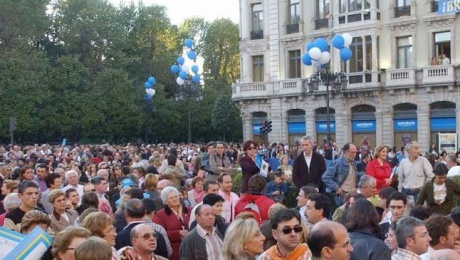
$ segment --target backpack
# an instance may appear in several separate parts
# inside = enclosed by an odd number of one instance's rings
[[[259,225],[261,224],[262,220],[260,213],[260,211],[258,205],[253,201],[251,201],[244,207],[243,212],[247,212],[252,214]]]

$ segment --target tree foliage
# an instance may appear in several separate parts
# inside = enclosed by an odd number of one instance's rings
[[[222,139],[223,135],[229,140],[241,140],[241,124],[237,110],[231,101],[231,83],[239,77],[238,28],[236,24],[224,19],[209,22],[199,18],[188,19],[179,27],[171,25],[165,7],[157,5],[146,6],[132,2],[115,7],[105,0],[28,0],[0,0],[0,112],[0,141],[6,142],[9,138],[8,123],[10,117],[16,117],[17,127],[14,133],[16,142],[26,143],[37,142],[60,142],[64,137],[73,142],[100,142],[104,140],[118,143],[139,140],[154,142],[171,141],[187,141],[188,117],[188,101],[175,102],[172,97],[177,88],[175,77],[170,71],[170,67],[182,52],[183,41],[187,38],[195,39],[198,54],[205,59],[205,72],[209,67],[212,74],[205,74],[205,84],[203,90],[204,101],[191,103],[191,123],[194,142]],[[157,82],[155,86],[156,94],[151,102],[145,101],[144,81],[151,75],[155,76]],[[221,120],[219,124],[225,124],[232,132],[222,132],[220,128],[211,128],[215,120]],[[214,120],[215,109],[222,109],[227,117]]]

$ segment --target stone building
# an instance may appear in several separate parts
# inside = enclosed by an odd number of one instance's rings
[[[357,146],[368,145],[371,149],[382,143],[399,147],[409,140],[419,140],[422,152],[428,151],[432,143],[438,144],[438,133],[458,133],[460,114],[457,107],[460,100],[460,51],[455,50],[460,44],[460,23],[456,13],[438,13],[438,4],[446,1],[416,0],[240,0],[240,35],[241,79],[232,86],[232,98],[240,108],[243,122],[244,140],[252,139],[258,142],[283,142],[292,144],[303,135],[310,135],[321,145],[327,133],[326,86],[312,88],[308,83],[310,77],[315,71],[315,67],[303,66],[301,56],[306,52],[305,44],[319,37],[326,39],[330,43],[335,34],[349,33],[354,38],[350,47],[354,55],[348,62],[342,62],[337,51],[331,46],[330,72],[345,72],[348,81],[345,87],[329,87],[330,132],[339,147],[352,140]],[[258,131],[262,120],[272,120],[272,131],[264,140]]]

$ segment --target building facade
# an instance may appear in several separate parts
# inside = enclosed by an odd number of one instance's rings
[[[460,51],[455,50],[460,44],[460,24],[457,14],[437,14],[439,1],[425,0],[251,0],[240,0],[240,33],[241,79],[232,86],[232,98],[240,108],[243,122],[244,140],[250,139],[260,142],[283,142],[292,144],[303,135],[312,136],[321,145],[327,132],[326,86],[312,88],[308,83],[309,78],[315,71],[315,67],[302,65],[301,56],[306,52],[305,44],[319,37],[326,39],[330,43],[335,34],[349,33],[353,38],[350,47],[354,55],[348,62],[341,62],[337,49],[330,48],[331,56],[330,67],[332,72],[346,72],[348,82],[345,87],[329,87],[329,115],[332,138],[339,147],[351,141],[360,146],[368,146],[371,150],[379,143],[400,147],[412,139],[420,142],[422,152],[428,151],[432,143],[438,144],[438,133],[459,133],[460,114],[458,108],[460,97]],[[273,130],[263,139],[258,130],[263,120],[271,120]]]

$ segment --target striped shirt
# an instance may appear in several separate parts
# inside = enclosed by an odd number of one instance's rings
[[[218,260],[222,259],[222,253],[223,243],[219,236],[217,234],[215,228],[213,228],[213,230],[211,234],[209,233],[205,230],[198,224],[196,227],[198,235],[199,235],[206,240],[206,249],[208,256],[207,260]]]
[[[421,260],[420,256],[414,253],[404,249],[400,248],[398,248],[395,253],[392,257],[391,260]]]

